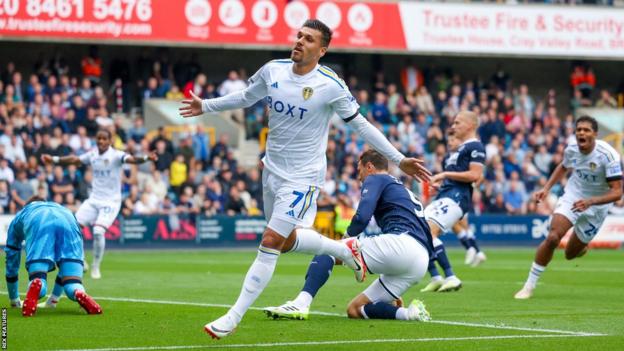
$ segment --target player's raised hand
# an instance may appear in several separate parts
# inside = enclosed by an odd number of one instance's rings
[[[401,162],[398,167],[405,173],[415,178],[419,181],[427,181],[431,178],[431,173],[424,165],[424,160],[419,159],[415,158],[411,158],[405,157]]]
[[[41,160],[44,164],[48,164],[53,162],[52,156],[48,154],[42,154],[41,156]]]
[[[539,203],[543,201],[547,195],[548,193],[545,189],[541,189],[533,194],[533,197],[536,203]]]
[[[578,200],[573,204],[572,209],[573,212],[582,212],[586,210],[591,206],[592,206],[592,201],[589,199],[580,199],[582,200]]]
[[[192,99],[188,99],[182,100],[183,107],[179,107],[180,115],[185,118],[194,117],[203,114],[202,109],[202,99],[199,97],[191,90],[190,92]]]

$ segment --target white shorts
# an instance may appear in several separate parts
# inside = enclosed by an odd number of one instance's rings
[[[264,169],[262,178],[263,182],[263,195],[265,216],[268,223],[268,227],[275,231],[283,237],[288,237],[295,228],[311,228],[315,220],[317,209],[316,201],[320,190],[318,187],[310,185],[304,185],[286,180]]]
[[[418,283],[424,276],[427,271],[429,260],[429,255],[426,248],[414,238],[406,234],[382,234],[374,236],[360,236],[361,249],[364,260],[370,273],[381,275],[363,292],[372,302],[390,302],[400,297],[412,286]]]
[[[441,229],[443,233],[450,231],[452,228],[465,214],[457,202],[449,198],[440,198],[430,203],[425,209],[425,219],[434,223]]]
[[[84,203],[82,203],[75,215],[79,224],[84,226],[89,225],[93,225],[100,226],[107,229],[113,224],[119,212],[121,205],[121,201],[105,201],[88,198]]]
[[[573,203],[580,199],[569,195],[569,193],[561,197],[557,202],[554,212],[567,218],[574,225],[574,232],[580,241],[587,244],[595,237],[608,214],[611,204],[591,206],[586,210],[582,212],[578,212],[572,211]]]

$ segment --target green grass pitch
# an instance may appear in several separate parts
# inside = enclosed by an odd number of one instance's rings
[[[533,299],[526,301],[516,301],[512,297],[525,280],[535,249],[489,248],[487,262],[477,269],[463,266],[463,249],[449,250],[457,272],[464,282],[464,289],[454,293],[418,293],[426,281],[411,289],[404,297],[407,302],[417,297],[425,301],[433,319],[431,323],[391,321],[349,320],[344,315],[347,302],[375,278],[371,275],[364,284],[357,284],[346,267],[336,267],[333,275],[317,297],[311,309],[324,314],[313,314],[308,321],[269,320],[257,307],[280,304],[296,295],[301,287],[310,256],[288,253],[281,257],[272,281],[232,336],[217,342],[203,332],[203,325],[222,315],[238,295],[244,275],[255,256],[255,251],[108,251],[102,269],[103,279],[96,281],[85,277],[86,290],[99,301],[104,311],[103,315],[87,316],[77,304],[64,297],[56,310],[39,309],[34,317],[25,319],[17,309],[7,309],[7,345],[9,350],[72,350],[79,349],[118,350],[255,349],[286,350],[535,350],[624,350],[624,269],[622,251],[593,251],[579,260],[565,262],[561,250],[543,276]],[[22,269],[20,292],[25,293],[26,274]],[[8,300],[4,291],[1,306],[8,307]]]

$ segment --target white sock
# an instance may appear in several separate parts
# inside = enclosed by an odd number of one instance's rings
[[[437,276],[432,276],[431,281],[441,281],[442,279],[441,275],[435,275]]]
[[[330,239],[311,229],[296,229],[296,241],[291,251],[311,254],[316,255],[329,255],[344,261],[351,257],[351,252],[344,243]]]
[[[93,232],[94,233],[93,240],[93,269],[99,269],[101,263],[103,258],[105,247],[105,229],[100,226],[95,226]]]
[[[433,243],[434,249],[439,246],[442,245],[443,245],[443,243],[439,238],[435,237],[434,239],[433,237]]]
[[[396,312],[395,318],[398,320],[409,320],[408,315],[408,309],[403,307],[400,307]]]
[[[295,300],[293,300],[293,303],[296,307],[301,308],[309,308],[313,300],[313,298],[309,293],[305,291],[301,291]]]
[[[261,293],[271,279],[280,254],[279,250],[267,248],[260,246],[257,257],[250,267],[244,280],[241,292],[236,302],[227,313],[234,319],[237,325],[249,308]]]
[[[458,236],[457,234],[458,239],[460,239],[464,238],[468,236],[467,230],[463,229],[458,233]]]
[[[524,286],[529,288],[534,289],[541,275],[545,270],[546,267],[533,262],[529,273],[528,278]]]
[[[473,239],[475,238],[474,231],[470,228],[466,230],[466,235],[468,239]]]
[[[369,318],[365,312],[364,305],[360,307],[360,310],[361,314],[364,318],[365,319],[369,319]]]

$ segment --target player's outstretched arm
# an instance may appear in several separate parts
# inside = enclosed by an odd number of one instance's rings
[[[561,180],[567,171],[563,164],[559,164],[553,172],[551,176],[545,185],[544,188],[534,193],[533,197],[538,204],[549,194],[551,188]]]
[[[383,189],[381,185],[373,180],[369,177],[367,177],[362,184],[361,199],[355,214],[352,218],[351,222],[346,231],[344,236],[351,237],[356,236],[363,232],[372,218],[378,201],[381,195]]]
[[[50,164],[71,165],[69,164],[80,165],[81,163],[79,157],[72,155],[60,157],[58,156],[54,156],[47,154],[43,154],[41,157],[41,161],[46,164]]]
[[[191,99],[186,99],[182,101],[183,106],[179,108],[180,114],[181,116],[186,118],[190,117],[194,117],[203,114],[202,107],[202,99],[196,95],[193,91],[190,91]]]
[[[156,152],[151,152],[150,154],[139,157],[133,156],[128,156],[124,158],[124,162],[126,163],[133,164],[141,164],[145,162],[150,161],[154,162],[158,160],[158,156],[157,156]]]
[[[623,191],[622,188],[622,178],[617,180],[613,180],[608,182],[610,188],[608,192],[603,195],[579,200],[574,203],[572,209],[574,211],[582,212],[591,206],[595,205],[599,205],[611,203],[618,201],[622,198]]]
[[[203,100],[192,91],[190,91],[191,99],[186,99],[182,101],[183,106],[179,110],[182,117],[186,118],[198,116],[207,112],[218,112],[242,108],[246,108],[253,105],[259,100],[263,98],[267,95],[266,86],[263,79],[259,78],[252,81],[248,87],[240,91],[234,92],[224,96],[216,98]]]
[[[424,165],[424,161],[414,158],[407,158],[392,145],[380,131],[371,124],[362,116],[358,113],[355,117],[348,119],[350,124],[365,141],[389,160],[398,165],[402,171],[420,181],[429,181],[431,173]]]
[[[421,181],[427,181],[431,178],[431,173],[425,166],[424,160],[416,158],[409,157],[405,157],[399,164],[399,168],[405,173],[411,176],[416,178]]]

